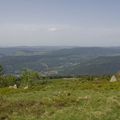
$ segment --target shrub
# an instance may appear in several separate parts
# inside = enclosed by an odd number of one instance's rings
[[[0,64],[0,77],[3,73],[3,68]]]
[[[8,75],[6,76],[0,76],[0,87],[6,87],[16,84],[16,77],[12,75]]]
[[[37,83],[41,78],[40,74],[38,72],[30,70],[31,69],[27,69],[23,71],[22,72],[20,77],[21,81],[20,79],[20,85],[23,86],[31,86]]]

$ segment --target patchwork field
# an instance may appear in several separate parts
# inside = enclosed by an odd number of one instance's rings
[[[69,79],[70,78],[66,79],[58,79],[50,80],[45,84],[34,86],[30,88],[25,90],[21,88],[16,89],[4,88],[0,88],[0,120],[120,120],[120,82],[111,83],[107,81],[83,81],[79,78]]]

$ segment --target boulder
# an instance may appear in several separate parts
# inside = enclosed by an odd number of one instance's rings
[[[9,88],[16,89],[17,89],[17,85],[16,84],[13,86],[9,86]]]
[[[30,87],[26,86],[25,85],[24,89],[28,89]]]
[[[110,80],[110,82],[116,82],[117,80],[116,76],[114,75],[113,75]]]

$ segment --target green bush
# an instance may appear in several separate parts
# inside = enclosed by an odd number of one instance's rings
[[[0,77],[3,73],[3,68],[0,64]]]
[[[20,78],[20,86],[32,86],[38,83],[39,80],[41,80],[41,77],[39,73],[35,71],[29,70],[31,69],[27,69],[23,71],[22,72]]]
[[[8,75],[6,76],[0,76],[0,87],[4,87],[13,86],[15,83],[16,85],[16,77],[12,75]]]

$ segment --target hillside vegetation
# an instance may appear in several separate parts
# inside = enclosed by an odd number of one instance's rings
[[[51,79],[47,79],[47,82],[43,84],[40,83],[27,89],[23,89],[22,87],[15,89],[10,88],[6,87],[4,88],[0,88],[0,120],[119,120],[120,118],[120,82],[110,83],[107,79],[103,78],[98,79],[96,78],[89,79],[87,77],[84,77],[80,78],[71,78]]]
[[[94,59],[87,61],[84,62],[80,64],[73,66],[68,69],[63,69],[65,70],[61,71],[61,74],[68,75],[72,74],[75,75],[110,75],[115,73],[119,71],[120,69],[120,56],[107,56],[103,57],[98,57]]]
[[[19,74],[22,70],[27,68],[41,72],[46,75],[94,75],[101,75],[106,74],[110,75],[120,70],[120,48],[118,47],[107,47],[109,48],[101,47],[77,47],[73,48],[55,47],[17,47],[15,48],[0,48],[0,62],[4,67],[4,69],[5,73],[10,74]]]

